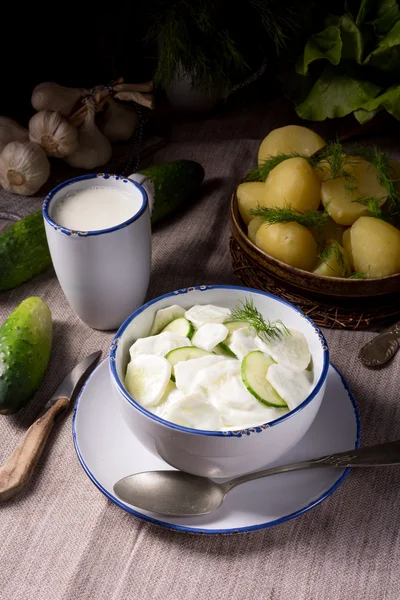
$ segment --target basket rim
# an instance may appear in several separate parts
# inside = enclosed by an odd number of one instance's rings
[[[400,273],[388,276],[363,279],[354,279],[342,277],[330,277],[318,274],[289,265],[271,256],[256,246],[247,236],[243,229],[244,222],[243,222],[238,209],[236,192],[238,186],[236,186],[231,198],[230,212],[232,222],[244,246],[248,246],[252,252],[258,255],[260,259],[267,262],[265,266],[268,267],[268,262],[276,266],[290,274],[308,278],[312,281],[335,281],[339,286],[342,281],[355,287],[358,286],[368,287],[372,287],[378,283],[383,283],[387,282],[400,281]],[[237,210],[238,218],[235,215]]]

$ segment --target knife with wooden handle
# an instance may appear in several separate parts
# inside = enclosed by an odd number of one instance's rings
[[[46,404],[36,421],[31,425],[11,455],[0,469],[0,502],[11,499],[23,489],[29,480],[41,455],[58,414],[69,406],[71,398],[79,386],[94,368],[102,353],[98,351],[88,356],[76,365],[74,369],[69,373]]]

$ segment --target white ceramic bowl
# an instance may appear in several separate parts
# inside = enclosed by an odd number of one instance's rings
[[[164,295],[144,305],[125,320],[113,340],[110,351],[110,369],[113,388],[125,421],[132,432],[148,449],[174,467],[193,474],[216,478],[232,477],[260,469],[280,458],[300,441],[314,420],[324,395],[329,363],[329,354],[326,342],[322,334],[312,321],[292,305],[276,297],[263,292],[243,287],[214,285],[187,288]],[[196,304],[212,304],[230,308],[250,297],[259,311],[270,320],[280,319],[289,327],[302,331],[307,338],[313,361],[314,384],[311,394],[294,410],[270,423],[238,431],[204,431],[187,428],[164,420],[145,409],[128,392],[123,383],[129,356],[129,348],[137,338],[148,336],[156,311],[176,303],[187,309]]]

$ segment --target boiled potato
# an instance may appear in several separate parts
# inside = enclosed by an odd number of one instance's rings
[[[314,227],[310,230],[318,243],[323,240],[334,240],[341,244],[344,231],[345,231],[345,227],[338,224],[329,217],[328,217],[325,223],[320,228]]]
[[[327,179],[331,176],[331,172],[329,162],[326,160],[322,160],[314,167],[313,168],[314,172],[317,178],[320,183]]]
[[[329,277],[346,277],[350,274],[351,268],[344,248],[335,240],[330,240],[328,243],[329,250],[325,259],[320,261],[320,262],[313,272],[316,274]]]
[[[265,186],[265,182],[247,182],[239,185],[236,193],[239,212],[245,224],[248,225],[254,217],[251,215],[250,211],[257,208],[257,206],[264,206]]]
[[[343,246],[350,265],[351,270],[354,270],[354,262],[351,244],[351,239],[350,235],[351,229],[350,227],[343,232],[342,243]]]
[[[320,184],[315,175],[312,168],[305,159],[298,157],[285,160],[271,170],[265,182],[265,187],[264,206],[271,208],[290,206],[295,209],[302,212],[309,210],[316,210],[320,203]]]
[[[254,243],[256,243],[256,234],[258,230],[264,222],[262,218],[258,217],[255,217],[249,222],[248,227],[248,238]]]
[[[295,222],[287,222],[289,223],[265,224],[265,223],[260,226],[256,234],[255,241],[256,245],[262,250],[273,257],[289,265],[308,271],[312,270],[316,262],[317,250],[317,243],[309,230],[303,226]]]
[[[345,166],[345,170],[352,176],[349,179],[341,177],[322,182],[321,189],[321,194],[322,202],[326,210],[335,222],[341,225],[350,226],[360,217],[368,213],[368,207],[354,200],[360,197],[368,198],[375,197],[379,200],[379,204],[383,205],[387,197],[387,191],[379,182],[377,169],[369,162],[361,158],[355,158],[353,162]],[[347,187],[355,185],[354,190]]]
[[[350,233],[351,247],[354,263],[354,267],[355,271],[364,273],[369,277],[382,277],[392,275],[400,271],[400,231],[385,221],[371,217],[364,216],[358,219],[351,228]]]
[[[265,137],[260,146],[258,156],[258,165],[263,164],[267,158],[281,154],[290,154],[294,152],[311,156],[320,149],[326,145],[325,141],[317,134],[311,130],[305,127],[294,125],[284,126],[273,130]]]

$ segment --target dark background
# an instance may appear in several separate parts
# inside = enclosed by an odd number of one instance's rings
[[[6,6],[2,2],[2,33],[0,37],[1,59],[1,76],[0,113],[16,119],[25,125],[33,113],[30,102],[31,92],[38,83],[52,81],[68,86],[89,87],[100,84],[106,84],[111,80],[123,75],[128,82],[139,82],[151,79],[156,59],[156,48],[144,48],[140,39],[146,26],[146,2],[120,1],[107,3],[102,9],[100,4],[81,2],[42,4],[29,3],[23,6],[15,1]]]

